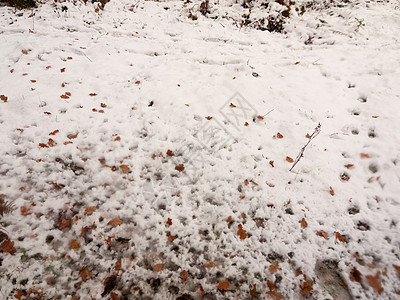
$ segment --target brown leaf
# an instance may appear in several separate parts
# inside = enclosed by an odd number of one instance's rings
[[[229,281],[225,280],[224,281],[220,280],[218,284],[217,289],[223,291],[227,291],[230,285]]]
[[[258,114],[257,119],[262,120],[264,119],[264,117],[259,115]]]
[[[54,135],[60,131],[58,130],[54,130],[54,131],[49,133],[49,135]]]
[[[176,236],[170,235],[169,234],[168,239],[171,243],[172,242],[176,239]]]
[[[183,270],[180,275],[180,277],[182,280],[182,282],[185,282],[189,276],[188,272],[185,270]]]
[[[183,164],[181,164],[177,166],[176,165],[175,170],[176,170],[180,172],[181,172],[185,169]]]
[[[232,221],[232,217],[230,215],[226,220],[227,223],[230,223]]]
[[[7,102],[8,97],[7,97],[4,95],[0,95],[0,100],[4,101],[2,102]]]
[[[278,132],[276,135],[276,136],[278,139],[282,139],[283,137],[283,135],[282,134]]]
[[[62,72],[65,72],[65,69],[67,68],[63,68],[59,70]]]
[[[114,292],[110,292],[110,294],[111,300],[120,300],[120,297]]]
[[[280,300],[284,299],[283,294],[279,292],[276,290],[271,290],[267,292],[267,296],[268,295],[272,298],[276,300]]]
[[[384,289],[383,288],[380,281],[379,280],[380,272],[378,271],[375,276],[369,275],[366,276],[367,279],[370,286],[374,288],[378,293],[379,294],[381,294]]]
[[[72,241],[71,239],[70,245],[70,249],[72,249],[76,250],[80,248],[80,243],[76,241],[78,240],[74,239]]]
[[[237,106],[232,103],[230,103],[230,107],[235,108]]]
[[[95,210],[96,212],[96,206],[91,206],[89,207],[85,207],[84,215],[87,216],[88,216],[92,215]]]
[[[24,49],[20,51],[25,55],[29,54],[28,53],[28,51]]]
[[[20,212],[22,216],[27,216],[32,214],[31,210],[28,208],[24,206],[23,206],[20,208]]]
[[[121,258],[119,258],[116,263],[115,266],[115,271],[118,273],[121,268],[122,264],[122,262]]]
[[[69,96],[64,94],[60,96],[60,98],[65,99],[69,99]]]
[[[250,289],[250,294],[251,298],[254,298],[258,297],[256,289],[256,284],[254,284],[252,289]]]
[[[71,93],[69,92],[65,92],[65,95],[70,96],[71,96]]]
[[[349,279],[354,282],[359,282],[357,283],[362,284],[362,275],[354,266],[351,272],[350,270],[350,275]]]
[[[7,240],[3,242],[0,247],[0,251],[11,254],[11,255],[15,254],[16,251],[14,247],[14,242],[9,240]]]
[[[329,239],[326,232],[322,230],[321,230],[317,232],[316,233],[317,236],[324,237],[327,241]]]
[[[90,272],[87,268],[88,267],[84,267],[79,270],[79,274],[83,282],[86,282],[87,280],[92,278],[92,274]]]
[[[125,173],[129,173],[130,172],[130,168],[126,165],[120,165],[120,167],[124,174]]]
[[[111,219],[108,223],[108,225],[112,225],[110,226],[116,227],[122,224],[122,220],[119,218],[115,218]]]
[[[286,157],[286,161],[290,162],[288,163],[293,163],[294,161],[291,157],[287,156]]]
[[[213,268],[217,266],[217,264],[213,261],[210,260],[206,262],[203,266],[206,268]]]
[[[339,232],[335,232],[336,240],[337,238],[340,242],[344,243],[345,242],[344,238]]]
[[[204,117],[208,120],[211,120],[213,118],[210,116]]]
[[[269,272],[274,273],[276,273],[277,272],[279,268],[279,264],[277,263],[273,264],[271,264],[269,268]]]
[[[246,216],[243,212],[241,215],[243,219],[246,219]]]
[[[240,239],[246,239],[247,237],[247,235],[246,230],[244,230],[242,225],[240,223],[238,226],[237,236],[238,234],[240,237]]]
[[[163,270],[164,266],[164,264],[157,264],[153,266],[153,271],[155,272],[159,272]]]
[[[95,93],[90,93],[89,96],[97,96],[97,94]]]
[[[52,67],[50,66],[46,66],[46,69],[50,69]]]
[[[348,169],[352,168],[353,166],[354,168],[354,164],[347,164],[344,166]]]
[[[335,195],[335,193],[332,187],[330,185],[330,191],[328,192],[332,195],[330,196],[333,196]]]
[[[305,219],[306,218],[301,218],[303,219],[298,222],[301,224],[301,228],[303,229],[307,227],[308,225],[308,224]]]
[[[300,293],[302,295],[308,295],[313,291],[313,287],[311,282],[305,282],[299,287],[301,288]]]
[[[169,156],[174,156],[174,152],[172,150],[168,149],[166,153],[168,157]]]
[[[273,168],[274,166],[274,161],[272,160],[270,160],[269,163]]]
[[[370,157],[369,154],[363,153],[361,153],[360,156],[362,158],[369,158]]]
[[[77,138],[78,134],[77,132],[76,134],[72,135],[68,135],[67,138],[69,139],[73,139]]]
[[[166,222],[167,225],[171,226],[173,223],[172,224],[172,219],[168,218]]]
[[[104,103],[102,103],[100,104],[102,108],[106,108],[108,106]]]
[[[399,275],[400,273],[400,266],[394,265],[395,264],[392,265],[395,270]]]
[[[246,178],[246,180],[244,180],[245,187],[246,186],[250,183],[249,182]]]
[[[58,225],[58,229],[61,229],[59,230],[70,227],[71,225],[71,219],[64,219],[60,221]]]

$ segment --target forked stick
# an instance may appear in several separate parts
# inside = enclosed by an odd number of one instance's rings
[[[293,169],[303,156],[304,151],[311,141],[313,139],[320,133],[321,129],[321,125],[319,122],[318,125],[315,129],[313,133],[309,138],[309,140],[300,150],[300,151],[293,164],[289,171],[290,171]]]

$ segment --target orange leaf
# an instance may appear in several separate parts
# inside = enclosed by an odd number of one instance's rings
[[[75,250],[80,248],[80,243],[76,241],[78,240],[73,239],[72,241],[71,239],[70,245],[70,249],[75,249]]]
[[[348,169],[352,168],[354,165],[355,164],[347,164],[344,166]]]
[[[230,285],[229,281],[223,280],[225,281],[221,281],[221,279],[218,284],[217,289],[223,291],[227,291]]]
[[[22,216],[27,216],[32,214],[31,210],[28,208],[24,206],[23,206],[20,208],[20,212]]]
[[[293,163],[294,161],[291,157],[287,156],[286,157],[286,161],[290,162],[288,163]]]
[[[90,93],[89,96],[97,96],[97,94],[95,93]]]
[[[112,225],[114,227],[118,226],[122,224],[122,220],[119,218],[115,218],[111,219],[108,223],[108,225]]]
[[[175,170],[176,170],[180,172],[181,172],[185,169],[183,164],[181,164],[177,166],[176,165]]]
[[[210,116],[204,117],[208,120],[211,120],[213,118]]]
[[[104,103],[102,103],[100,104],[102,108],[106,108],[108,106]]]
[[[235,108],[237,106],[232,103],[230,103],[230,107]]]
[[[65,69],[67,68],[63,68],[59,70],[62,72],[65,72]]]
[[[307,133],[305,137],[309,139],[312,137]]]
[[[155,272],[159,272],[163,270],[164,266],[164,264],[157,264],[153,266],[153,271]]]
[[[50,69],[52,67],[50,66],[46,66],[46,69]]]
[[[120,165],[120,167],[124,174],[125,173],[129,173],[130,172],[130,168],[126,165]]]
[[[78,134],[77,132],[76,134],[72,135],[68,135],[67,138],[69,139],[73,139],[77,138]]]
[[[172,150],[168,149],[166,153],[168,156],[174,156],[174,152]]]
[[[278,139],[282,139],[283,137],[283,135],[278,132],[276,135],[276,136]]]
[[[166,224],[170,226],[172,225],[172,219],[168,218]]]
[[[246,239],[247,237],[246,230],[244,230],[242,225],[240,223],[238,226],[237,236],[238,234],[240,237],[240,239]]]
[[[333,196],[335,195],[335,193],[332,187],[330,185],[330,189],[329,193]]]
[[[301,218],[303,219],[298,222],[301,224],[301,228],[303,229],[307,227],[308,225],[308,224],[305,219],[306,218]]]
[[[7,102],[8,97],[7,97],[4,95],[0,95],[0,100],[4,101],[2,102]]]
[[[300,61],[298,61],[293,64],[297,65],[300,64]]]
[[[60,230],[65,228],[70,227],[71,223],[71,219],[64,219],[60,221],[58,225],[58,229],[60,229]]]
[[[370,286],[374,288],[378,293],[379,294],[381,294],[384,289],[383,288],[380,281],[379,280],[380,272],[378,271],[375,276],[370,275],[366,276],[367,279]]]
[[[89,207],[85,207],[84,215],[87,216],[88,216],[92,215],[95,210],[96,212],[96,206],[91,206]]]
[[[336,240],[337,238],[340,242],[344,243],[345,242],[344,238],[339,232],[335,232]]]
[[[58,130],[54,130],[53,132],[49,133],[49,135],[54,135],[60,131]]]
[[[25,55],[29,54],[28,53],[28,51],[24,49],[20,51]]]
[[[69,99],[69,96],[68,96],[64,94],[60,96],[60,98],[65,99]]]
[[[111,300],[120,300],[120,297],[114,292],[110,292],[110,294]]]
[[[275,273],[277,272],[279,268],[279,264],[277,263],[273,264],[271,264],[269,268],[269,270],[271,273]]]
[[[230,223],[232,221],[232,217],[230,215],[226,220],[227,223]]]
[[[265,118],[263,117],[259,115],[258,114],[257,119],[262,120]]]
[[[369,154],[363,153],[361,153],[360,156],[362,158],[369,158],[370,157]]]
[[[311,282],[304,282],[300,287],[301,289],[300,294],[303,295],[308,295],[313,291],[313,287]]]
[[[322,230],[319,231],[315,233],[317,234],[315,235],[323,237],[327,240],[329,239],[326,232]]]
[[[183,270],[180,275],[180,277],[182,280],[182,282],[185,282],[189,276],[188,272],[185,270]]]
[[[3,242],[0,247],[0,251],[11,254],[11,255],[15,254],[16,251],[14,247],[14,242],[9,240],[7,240]]]
[[[399,275],[400,273],[400,266],[394,265],[395,264],[392,265],[395,270]]]

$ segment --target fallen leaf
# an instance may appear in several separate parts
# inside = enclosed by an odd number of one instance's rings
[[[20,51],[25,55],[29,54],[28,53],[28,51],[24,49]]]
[[[95,93],[90,93],[89,96],[97,96],[97,94]]]
[[[248,126],[249,124],[250,123],[246,122],[245,121],[244,126]]]
[[[246,178],[244,181],[245,186],[248,186],[249,184],[249,182]]]
[[[344,238],[339,232],[335,232],[336,240],[337,238],[340,242],[344,243],[345,242]]]
[[[29,29],[29,33],[30,33],[34,34],[35,32],[33,30]]]
[[[169,156],[174,156],[174,152],[172,150],[168,149],[166,153],[168,157]]]
[[[65,72],[65,69],[67,68],[63,68],[59,70],[62,72]]]
[[[96,206],[91,206],[89,207],[85,207],[84,215],[87,216],[88,216],[92,215],[95,210],[96,212]]]
[[[272,160],[270,160],[269,163],[273,168],[274,166],[274,161]]]
[[[206,268],[214,268],[218,265],[213,261],[210,261],[210,260],[206,262],[203,266]]]
[[[61,229],[59,230],[70,227],[71,225],[71,219],[64,219],[60,221],[58,225],[58,229]]]
[[[172,224],[172,219],[168,218],[166,222],[167,225],[171,226],[173,223]]]
[[[330,185],[330,189],[329,193],[333,196],[335,195],[335,193],[332,187]]]
[[[378,271],[375,276],[369,275],[366,276],[367,279],[370,286],[374,288],[378,293],[379,294],[381,294],[384,289],[383,288],[380,281],[379,280],[380,272]]]
[[[80,248],[80,243],[76,241],[78,240],[74,239],[72,241],[71,239],[70,245],[70,249],[72,249],[76,250]]]
[[[300,61],[298,61],[293,64],[297,65],[300,64]]]
[[[110,296],[111,300],[120,300],[120,297],[114,292],[110,292]]]
[[[164,264],[157,264],[153,266],[153,271],[155,272],[159,272],[163,270],[164,266]]]
[[[300,293],[302,295],[308,295],[313,291],[313,287],[311,282],[305,282],[299,287],[301,288]]]
[[[72,135],[68,135],[67,138],[69,139],[73,139],[77,138],[78,134],[77,132],[76,134]]]
[[[27,216],[32,214],[31,210],[28,208],[24,206],[23,206],[20,208],[20,212],[22,216]]]
[[[352,168],[353,166],[354,168],[354,164],[347,164],[344,166],[348,169]]]
[[[370,157],[369,154],[363,153],[361,153],[360,156],[362,158],[369,158]]]
[[[108,223],[108,225],[112,225],[114,227],[118,226],[122,224],[122,220],[119,218],[115,218],[111,219]]]
[[[282,139],[283,137],[283,135],[278,132],[276,135],[276,136],[278,139]]]
[[[1,99],[4,103],[7,102],[8,97],[7,97],[4,95],[0,95],[0,101]]]
[[[182,282],[185,282],[189,276],[188,272],[185,270],[183,270],[180,275],[180,277],[182,280]]]
[[[392,265],[395,270],[399,275],[400,273],[400,266],[394,265],[395,264]]]
[[[183,164],[181,164],[177,166],[176,165],[175,170],[176,170],[180,172],[181,172],[185,169]]]
[[[36,80],[29,80],[33,83],[36,83]]]
[[[232,103],[230,103],[230,107],[235,108],[237,106]]]
[[[298,222],[301,224],[301,228],[303,229],[307,227],[308,225],[308,224],[305,219],[306,218],[301,218],[303,219]]]
[[[269,272],[274,273],[276,273],[277,272],[279,268],[279,264],[277,263],[273,264],[271,264],[269,268]]]
[[[305,137],[309,139],[312,137],[307,133]]]
[[[120,169],[124,172],[122,173],[129,173],[130,172],[130,168],[126,165],[120,165]]]
[[[88,267],[84,267],[79,270],[79,274],[83,282],[86,282],[87,280],[92,278],[92,274],[90,272],[87,268]]]
[[[50,66],[46,66],[46,69],[50,69],[52,67]]]
[[[172,242],[176,239],[176,236],[170,235],[169,234],[168,239],[171,243]]]
[[[108,106],[104,103],[102,103],[99,105],[103,108],[106,108]]]
[[[287,156],[286,157],[286,161],[290,162],[288,163],[293,163],[294,161],[291,157]]]
[[[208,120],[211,120],[213,118],[210,116],[204,117]]]
[[[60,98],[65,99],[69,99],[69,96],[64,94],[60,96]]]
[[[329,239],[326,232],[322,230],[319,231],[315,233],[317,234],[315,235],[323,237],[327,240]]]
[[[229,281],[223,280],[225,281],[220,280],[218,284],[217,289],[223,291],[227,291],[230,285]]]
[[[240,223],[238,226],[237,236],[238,234],[240,237],[240,239],[246,239],[247,237],[247,235],[246,230],[244,230],[242,225]]]
[[[350,275],[349,279],[354,282],[358,282],[358,283],[362,284],[362,275],[354,266],[351,272],[350,270]]]
[[[372,118],[378,118],[380,116],[372,116]]]
[[[14,242],[9,240],[7,240],[3,242],[0,247],[0,251],[11,254],[11,255],[15,254],[16,250],[14,247]]]
[[[49,133],[49,135],[54,135],[60,131],[58,130],[54,130],[54,131]]]
[[[259,115],[258,114],[257,119],[262,120],[264,119],[264,117]]]
[[[250,289],[250,294],[251,298],[256,298],[257,296],[256,284],[254,284],[252,289]]]

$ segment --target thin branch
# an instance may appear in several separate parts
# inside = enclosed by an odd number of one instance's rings
[[[318,125],[315,129],[313,133],[310,137],[308,142],[300,149],[300,151],[293,164],[289,171],[290,171],[293,169],[303,156],[304,151],[311,141],[313,139],[320,133],[321,129],[321,125],[319,122]]]

